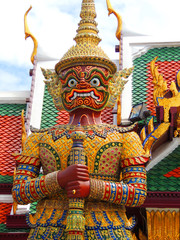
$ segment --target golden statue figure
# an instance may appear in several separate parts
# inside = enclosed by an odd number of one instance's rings
[[[94,0],[83,0],[80,16],[81,18],[75,39],[76,45],[70,48],[55,66],[55,71],[42,69],[48,90],[52,97],[57,110],[65,109],[69,113],[70,119],[69,124],[56,126],[48,129],[38,130],[34,129],[24,145],[22,153],[15,156],[18,165],[14,182],[13,191],[14,200],[19,204],[32,203],[38,201],[36,214],[26,219],[31,229],[28,239],[132,239],[131,231],[135,222],[130,222],[126,215],[125,206],[140,206],[146,198],[146,174],[145,165],[149,158],[143,149],[138,135],[134,132],[129,132],[130,129],[102,123],[101,118],[101,112],[106,106],[113,107],[125,84],[122,78],[126,78],[131,74],[132,68],[116,72],[116,66],[98,45],[100,41],[97,28],[95,7]],[[39,176],[40,166],[43,170],[43,175]]]

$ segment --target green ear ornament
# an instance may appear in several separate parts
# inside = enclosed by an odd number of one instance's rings
[[[107,104],[106,107],[111,108],[113,108],[115,105],[117,101],[119,96],[121,95],[125,85],[125,84],[129,81],[124,79],[126,79],[130,76],[133,71],[134,67],[128,69],[126,68],[124,69],[115,73],[109,83],[109,92],[110,96]]]
[[[54,103],[57,109],[58,110],[62,110],[64,109],[62,104],[61,93],[61,89],[62,87],[60,79],[59,81],[59,77],[55,72],[48,69],[45,69],[41,68],[43,74],[46,80],[44,80],[45,83],[47,87],[47,89],[50,95],[52,96],[53,100]]]

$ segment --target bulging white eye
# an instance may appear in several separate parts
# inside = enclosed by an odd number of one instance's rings
[[[98,78],[93,78],[90,82],[92,86],[96,87],[100,85],[100,82]]]
[[[73,79],[69,79],[68,84],[69,87],[75,87],[77,83],[77,81],[76,80],[72,78]]]

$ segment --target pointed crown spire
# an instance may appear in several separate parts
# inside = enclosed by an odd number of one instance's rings
[[[98,44],[101,40],[98,35],[98,33],[97,24],[95,20],[96,16],[94,0],[83,0],[82,5],[81,12],[80,14],[81,20],[78,25],[79,25],[78,29],[77,30],[77,34],[75,38],[73,39],[75,40],[77,44],[80,44],[82,42],[86,41],[90,42],[94,42],[95,45],[99,45]]]
[[[80,15],[81,19],[78,25],[77,33],[74,39],[76,41],[76,45],[70,48],[64,55],[57,64],[56,63],[55,69],[58,75],[62,70],[63,70],[69,67],[80,65],[91,65],[104,67],[107,68],[113,75],[116,71],[116,65],[115,65],[98,45],[101,40],[98,34],[97,24],[95,20],[96,16],[96,14],[94,0],[83,0],[82,2]]]

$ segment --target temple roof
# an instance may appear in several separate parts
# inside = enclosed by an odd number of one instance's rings
[[[157,62],[159,74],[163,74],[164,81],[165,79],[169,88],[171,82],[175,81],[177,72],[180,68],[180,46],[169,47],[158,47],[150,49],[145,53],[138,57],[133,62],[135,66],[133,74],[133,79],[132,84],[133,88],[132,95],[133,106],[141,102],[145,102],[152,115],[156,116],[155,106],[153,102],[153,95],[154,87],[152,81],[152,77],[150,71],[150,63],[157,55],[158,57]],[[147,171],[148,192],[178,192],[180,189],[180,166],[179,162],[180,154],[180,143],[179,138],[174,138],[173,140],[166,143],[161,146],[153,153],[152,158],[150,162],[147,167]],[[156,117],[154,120],[156,121]]]
[[[152,168],[148,171],[147,176],[148,187],[148,191],[166,191],[171,192],[180,190],[180,165],[179,161],[180,153],[180,146],[178,146],[175,150],[163,159]]]
[[[167,81],[168,88],[172,81],[174,81],[177,73],[180,68],[180,47],[164,47],[162,48],[154,48],[149,50],[143,55],[135,59],[133,63],[135,67],[133,73],[133,80],[132,84],[133,86],[133,90],[132,95],[133,105],[137,104],[141,102],[146,102],[148,108],[152,113],[152,115],[155,115],[155,107],[153,101],[153,89],[154,89],[152,81],[152,77],[150,71],[150,63],[157,55],[158,57],[157,62],[159,74],[163,74],[163,78]]]
[[[26,103],[22,104],[7,104],[3,103],[5,104],[0,104],[0,127],[1,125],[0,132],[1,139],[0,144],[0,183],[12,183],[13,179],[13,175],[15,166],[15,161],[13,155],[12,157],[12,153],[17,152],[19,152],[21,147],[21,113],[23,109],[26,110]]]

